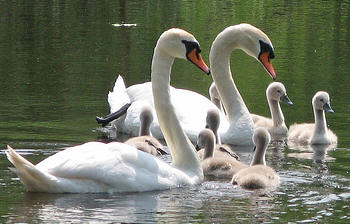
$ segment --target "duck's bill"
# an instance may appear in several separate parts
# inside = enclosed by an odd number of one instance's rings
[[[269,55],[270,53],[268,52],[266,52],[264,53],[259,56],[259,60],[263,65],[264,67],[270,75],[275,81],[276,78],[276,74],[271,62],[270,58],[269,60]]]
[[[285,95],[281,97],[281,101],[285,102],[286,103],[291,106],[293,106],[293,102],[291,101],[287,95]]]
[[[329,103],[325,103],[323,107],[323,109],[327,112],[332,114],[333,112],[334,114],[334,111],[331,107]]]
[[[209,75],[210,74],[210,70],[208,66],[206,64],[202,58],[201,54],[196,52],[198,51],[195,49],[193,49],[187,56],[188,60],[190,61],[203,71],[207,74]]]

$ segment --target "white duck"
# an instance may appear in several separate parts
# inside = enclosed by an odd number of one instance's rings
[[[155,156],[167,154],[167,152],[162,148],[164,147],[157,139],[152,136],[151,137],[150,127],[152,123],[153,119],[153,114],[152,109],[150,106],[146,105],[141,109],[140,117],[139,115],[140,121],[140,127],[139,136],[131,138],[124,142],[126,144],[133,146],[142,151],[145,152],[149,153]]]
[[[188,59],[209,74],[209,69],[201,58],[199,44],[192,35],[180,29],[170,29],[161,35],[154,50],[151,71],[151,76],[155,106],[161,128],[173,159],[171,165],[147,153],[142,152],[126,144],[115,142],[107,144],[96,142],[92,142],[69,148],[47,158],[35,166],[9,147],[6,153],[9,160],[15,166],[14,170],[29,191],[57,193],[69,192],[73,193],[102,192],[134,192],[166,189],[188,185],[194,185],[203,182],[203,174],[198,156],[195,149],[181,127],[169,94],[171,68],[175,58]]]
[[[271,61],[274,56],[273,46],[267,35],[257,28],[248,24],[238,24],[240,25],[231,26],[222,31],[213,42],[209,56],[212,69],[212,75],[215,82],[223,104],[228,116],[228,120],[224,113],[220,112],[220,124],[219,133],[223,143],[238,145],[252,145],[252,137],[254,126],[252,119],[246,106],[239,92],[234,83],[230,69],[230,56],[233,50],[237,49],[241,49],[249,55],[260,61],[272,77],[276,77]],[[126,88],[122,79],[119,75],[113,90],[108,96],[111,112],[115,112],[120,115],[126,113],[113,124],[121,131],[136,136],[139,128],[139,124],[137,116],[139,114],[140,106],[147,103],[153,107],[153,101],[150,82],[134,85]],[[181,124],[191,141],[195,142],[199,132],[203,129],[202,125],[205,121],[207,111],[216,107],[212,102],[205,97],[195,92],[182,89],[170,88],[171,98],[175,107]],[[159,139],[163,137],[159,127],[157,118],[155,118],[151,130],[153,136]],[[130,104],[132,105],[128,108],[121,111],[117,111],[124,105]]]
[[[314,145],[321,144],[327,144],[325,145],[333,144],[337,144],[337,136],[328,128],[325,115],[325,111],[329,113],[334,113],[334,112],[330,105],[330,98],[328,93],[324,91],[318,91],[312,99],[312,103],[313,107],[315,123],[294,124],[290,126],[288,134],[288,141],[291,141],[293,143],[303,145],[316,144]]]
[[[255,153],[252,161],[250,166],[239,171],[234,175],[231,182],[234,184],[237,184],[246,189],[253,189],[272,188],[277,187],[280,183],[280,179],[278,174],[270,167],[266,166],[265,155],[266,150],[271,139],[268,131],[265,128],[260,127],[256,128],[253,136],[253,140],[255,145]]]

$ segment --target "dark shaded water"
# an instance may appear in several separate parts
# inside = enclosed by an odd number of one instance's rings
[[[350,86],[350,1],[327,2],[311,1],[307,2],[293,1],[178,1],[117,1],[113,2],[63,1],[0,1],[0,148],[5,149],[7,143],[21,150],[29,160],[35,163],[68,146],[101,139],[101,133],[96,130],[95,115],[103,115],[109,112],[106,96],[111,89],[118,74],[122,74],[129,85],[150,80],[150,64],[154,45],[160,34],[169,27],[180,27],[193,33],[201,44],[204,58],[207,62],[210,46],[216,35],[227,26],[247,22],[259,27],[267,33],[274,44],[276,57],[273,61],[279,80],[284,83],[295,107],[282,105],[287,123],[313,121],[311,98],[317,90],[325,90],[329,92],[335,114],[327,116],[329,126],[338,136],[339,142],[337,148],[325,154],[278,145],[270,146],[267,156],[268,164],[274,167],[282,177],[282,184],[276,191],[263,195],[246,191],[225,183],[206,182],[199,186],[174,190],[133,194],[90,194],[86,195],[72,194],[56,195],[27,193],[17,178],[6,168],[10,165],[1,149],[0,154],[0,222],[69,222],[260,222],[349,222],[350,216],[350,167],[349,106]],[[269,116],[264,90],[271,80],[258,62],[239,51],[232,54],[231,67],[237,85],[251,112]],[[205,95],[212,80],[184,61],[176,61],[173,68],[172,85],[193,90]]]

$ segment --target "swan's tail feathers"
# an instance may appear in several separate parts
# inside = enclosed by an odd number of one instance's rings
[[[34,165],[19,154],[13,149],[12,149],[8,144],[6,153],[8,160],[16,167],[14,168],[9,168],[9,169],[17,174],[21,181],[26,187],[28,191],[42,191],[43,186],[47,186],[50,185],[51,179],[48,175],[36,168]]]
[[[108,101],[110,108],[111,113],[118,110],[120,108],[124,105],[131,102],[128,93],[127,95],[127,90],[123,79],[122,76],[119,75],[116,81],[114,86],[113,91],[109,92],[108,97]]]
[[[120,117],[126,113],[128,109],[131,105],[131,103],[127,103],[118,110],[115,112],[110,114],[103,118],[101,117],[97,117],[96,115],[96,120],[99,125],[100,123],[103,127],[105,126],[112,121],[119,118]]]
[[[23,167],[27,167],[31,169],[33,169],[35,166],[19,154],[12,148],[8,145],[7,144],[7,149],[6,154],[8,159],[16,168],[17,169],[21,169]]]

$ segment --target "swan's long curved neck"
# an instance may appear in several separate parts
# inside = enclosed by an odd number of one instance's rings
[[[268,102],[270,109],[271,116],[273,123],[274,127],[277,127],[284,124],[284,116],[279,102],[275,100],[269,99],[268,98]]]
[[[224,107],[227,113],[229,120],[231,124],[236,119],[242,116],[250,117],[248,109],[247,108],[233,80],[230,68],[230,56],[232,51],[239,48],[239,35],[238,31],[234,32],[223,32],[217,36],[212,45],[209,58],[210,59],[211,71],[212,75]],[[253,125],[252,119],[250,118],[251,122],[251,125]]]
[[[171,152],[172,158],[172,162],[174,166],[185,171],[192,171],[196,175],[202,175],[202,172],[198,156],[194,147],[184,132],[176,115],[175,110],[170,97],[170,79],[171,67],[175,58],[161,52],[156,46],[152,62],[151,75],[154,103],[159,123],[166,142]]]
[[[325,116],[325,112],[322,110],[314,110],[315,124],[314,136],[315,135],[322,135],[326,134],[327,130],[327,125]]]

